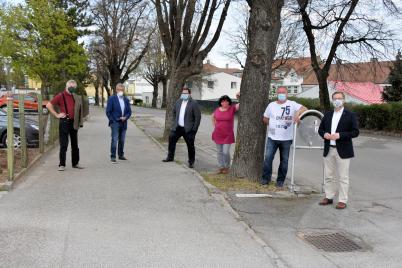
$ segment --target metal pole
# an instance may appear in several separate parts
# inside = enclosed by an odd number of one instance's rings
[[[292,163],[291,181],[290,190],[290,192],[294,193],[294,187],[295,189],[294,180],[295,162],[296,145],[297,131],[297,123],[294,124],[293,142]]]
[[[8,176],[8,180],[11,181],[14,179],[14,134],[13,113],[13,98],[11,94],[7,97],[7,162]]]
[[[24,101],[24,96],[23,94],[19,94],[19,117],[20,127],[21,147],[21,166],[22,168],[26,168],[28,166],[27,147],[26,130],[25,125],[26,127],[25,120]]]
[[[39,149],[40,153],[43,153],[44,151],[44,133],[43,114],[43,110],[42,103],[43,96],[40,94],[38,94],[38,111],[39,129]]]
[[[322,187],[321,192],[324,193],[325,189],[324,190],[325,182],[325,166],[323,161],[322,164],[323,169],[322,167],[323,173]]]
[[[55,140],[56,140],[55,135],[55,120],[54,116],[51,115],[50,112],[48,112],[50,120],[49,136],[49,140],[51,144],[54,144]],[[49,95],[49,100],[52,100],[54,96],[55,95]]]
[[[295,190],[294,176],[295,168],[295,157],[296,149],[323,149],[323,147],[315,146],[296,146],[297,136],[297,129],[298,123],[294,124],[293,142],[292,167],[291,178],[290,191],[293,193]],[[312,113],[310,114],[315,114],[319,116],[321,120],[322,119],[324,115],[319,111],[315,110],[308,110],[306,111],[300,115],[300,119],[301,119],[306,115]],[[324,170],[323,173],[323,180],[325,179],[324,176]],[[324,181],[323,184],[324,186]]]

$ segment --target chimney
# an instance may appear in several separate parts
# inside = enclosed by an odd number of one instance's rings
[[[229,64],[226,64],[226,69],[229,69]]]
[[[210,64],[210,60],[208,58],[207,60],[207,64]]]

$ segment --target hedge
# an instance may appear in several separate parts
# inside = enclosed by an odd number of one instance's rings
[[[351,107],[353,111],[357,114],[359,120],[359,124],[361,128],[373,130],[381,130],[401,132],[402,130],[402,101],[397,103],[378,104],[370,105],[355,105]]]
[[[383,104],[363,105],[359,105],[347,103],[345,106],[356,113],[359,121],[359,127],[364,129],[373,130],[381,130],[397,132],[402,132],[402,102],[392,102],[390,103]],[[297,98],[291,97],[291,99],[297,102],[310,109],[320,110],[319,99],[313,99]]]

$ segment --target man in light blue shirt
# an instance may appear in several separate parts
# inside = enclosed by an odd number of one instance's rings
[[[109,98],[107,103],[106,114],[109,120],[109,125],[111,129],[111,149],[110,147],[111,155],[111,163],[117,163],[116,158],[116,148],[117,148],[119,160],[127,160],[124,154],[124,146],[125,138],[127,127],[127,121],[131,116],[132,111],[130,105],[128,98],[124,96],[125,86],[120,83],[116,85],[116,95],[114,95]]]

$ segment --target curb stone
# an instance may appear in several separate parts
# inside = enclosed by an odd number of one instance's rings
[[[0,191],[10,191],[21,177],[33,166],[41,159],[46,156],[46,153],[53,149],[56,145],[56,141],[54,144],[47,147],[43,153],[38,155],[29,163],[27,167],[22,169],[21,171],[14,175],[14,179],[11,181],[7,181],[3,183],[0,183]]]
[[[191,169],[184,164],[180,164],[183,168],[189,171],[202,182],[203,185],[211,196],[222,205],[222,207],[238,221],[243,226],[245,230],[251,237],[251,238],[261,246],[266,254],[271,258],[275,267],[280,268],[284,268],[288,267],[285,263],[273,249],[264,241],[260,238],[252,227],[244,221],[240,214],[231,206],[228,200],[228,195],[224,192],[219,189],[206,181],[204,179],[200,173],[193,169]],[[167,152],[167,150],[163,147],[161,143],[149,134],[142,128],[136,125],[136,123],[132,120],[130,121],[139,129],[159,147],[162,151]]]

